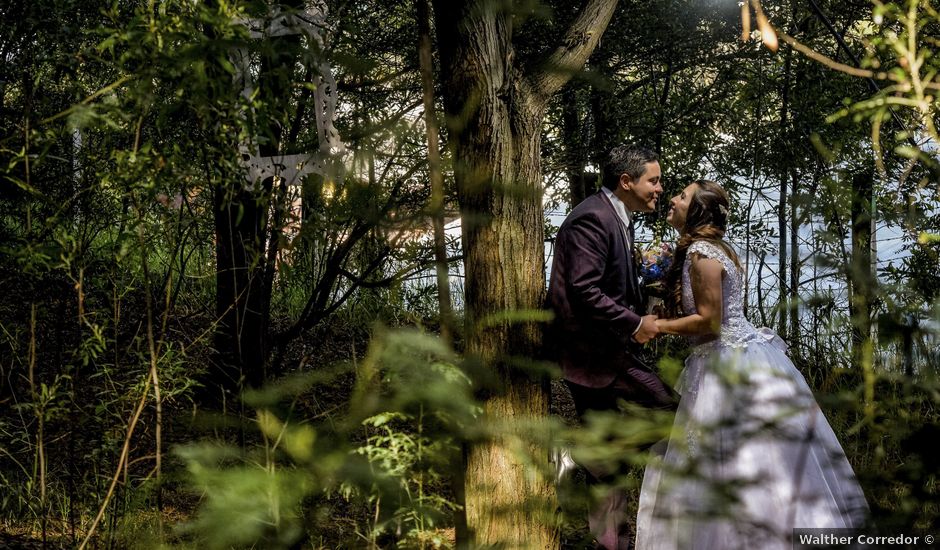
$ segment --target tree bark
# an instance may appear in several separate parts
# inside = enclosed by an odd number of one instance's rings
[[[222,378],[214,381],[225,391],[238,393],[248,378],[251,365],[246,359],[246,351],[261,344],[257,339],[259,326],[256,309],[251,307],[260,295],[261,280],[260,271],[256,266],[263,265],[261,236],[265,225],[264,209],[258,206],[262,201],[266,207],[267,202],[247,188],[243,181],[237,181],[229,188],[215,189],[216,271],[216,305],[219,322],[215,336],[215,345],[219,356]]]
[[[872,256],[871,249],[872,232],[871,227],[872,218],[871,207],[873,180],[873,170],[864,170],[852,175],[852,196],[851,261],[849,266],[850,311],[852,322],[853,359],[856,366],[861,365],[864,359],[864,343],[871,338],[871,310],[876,282],[872,276],[871,265]]]
[[[447,259],[446,238],[444,227],[444,213],[445,203],[443,177],[439,148],[439,127],[435,108],[433,78],[430,10],[429,0],[416,0],[419,35],[418,47],[425,116],[426,135],[428,146],[428,167],[431,189],[429,209],[432,220],[439,309],[442,337],[449,342],[454,334],[454,318],[451,300],[448,274],[449,266]]]
[[[779,178],[778,229],[779,234],[778,247],[778,286],[779,312],[778,331],[782,338],[787,339],[787,331],[788,327],[787,318],[789,311],[789,296],[786,273],[787,263],[787,216],[788,212],[787,203],[788,198],[787,181],[789,177],[789,155],[784,152],[780,162]],[[792,49],[788,48],[785,54],[785,65],[784,69],[780,121],[781,151],[787,151],[787,138],[789,131],[790,90],[789,85],[792,62]]]
[[[456,322],[451,301],[445,230],[444,225],[445,203],[443,174],[439,146],[439,127],[435,106],[431,29],[431,12],[429,0],[416,0],[416,12],[419,31],[418,49],[425,116],[426,137],[428,146],[428,170],[431,189],[429,211],[432,221],[441,338],[451,345],[456,330]],[[463,507],[465,503],[464,484],[464,465],[460,464],[454,469],[458,471],[452,476],[451,485],[456,503]],[[467,526],[465,507],[455,511],[454,518],[456,536],[460,540],[467,540]]]
[[[507,314],[538,311],[544,304],[544,271],[541,148],[541,127],[548,101],[585,62],[613,14],[617,0],[591,0],[566,33],[561,46],[554,50],[535,73],[525,73],[513,63],[512,14],[485,0],[436,0],[434,4],[442,67],[443,93],[448,119],[458,197],[462,217],[467,325],[466,354],[492,371],[498,383],[490,387],[483,406],[486,424],[505,426],[496,435],[473,445],[467,453],[466,510],[470,541],[462,541],[473,546],[503,544],[510,548],[555,548],[560,543],[557,530],[549,519],[555,510],[553,481],[527,469],[524,459],[513,452],[513,441],[520,441],[526,452],[539,461],[547,459],[547,451],[528,437],[524,422],[547,415],[549,406],[548,380],[518,368],[539,354],[541,329],[533,316]]]
[[[791,180],[791,194],[789,204],[790,226],[790,237],[789,250],[790,254],[789,291],[789,303],[790,339],[789,343],[792,349],[797,350],[800,344],[800,318],[799,313],[800,299],[799,292],[801,269],[799,246],[799,236],[800,218],[797,209],[797,194],[799,190],[799,179],[794,169]]]
[[[617,108],[617,100],[609,89],[605,89],[591,84],[589,100],[593,131],[591,137],[591,162],[598,167],[603,166],[605,156],[617,142],[617,128],[616,117],[612,115],[612,111]],[[611,70],[611,53],[605,48],[599,48],[592,56],[590,64],[603,74],[608,74]]]
[[[794,353],[800,353],[799,349],[801,336],[800,317],[800,288],[801,266],[799,243],[799,230],[806,215],[798,213],[798,200],[800,192],[800,177],[795,163],[790,161],[789,166],[791,184],[789,206],[790,228],[789,241],[790,265],[789,278],[789,344]],[[799,90],[803,88],[804,74],[804,64],[797,58],[794,74],[794,90]],[[792,118],[795,131],[802,127],[802,117],[800,109],[794,109]]]
[[[569,207],[573,208],[589,195],[593,187],[589,183],[585,169],[587,162],[583,117],[579,99],[578,88],[570,83],[564,87],[562,94],[562,141],[561,145],[565,152],[565,170],[569,185]]]
[[[671,89],[673,73],[672,51],[670,50],[670,55],[665,70],[663,89],[658,105],[656,107],[656,114],[657,124],[655,132],[655,150],[658,155],[662,156],[662,148],[665,129],[665,121],[667,110],[667,103]],[[663,204],[668,204],[665,200]]]

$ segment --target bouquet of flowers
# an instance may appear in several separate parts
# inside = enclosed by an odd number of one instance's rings
[[[647,314],[656,313],[661,314],[662,305],[667,291],[665,287],[665,277],[672,264],[673,258],[673,248],[667,243],[653,243],[650,248],[641,253],[640,272],[644,292],[647,297]]]

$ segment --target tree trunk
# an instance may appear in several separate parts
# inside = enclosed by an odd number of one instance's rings
[[[871,338],[871,308],[873,301],[875,281],[871,271],[871,242],[872,236],[871,225],[872,219],[871,210],[873,170],[865,170],[852,175],[852,203],[851,262],[849,266],[850,296],[850,311],[852,322],[853,359],[856,366],[861,365],[864,359],[864,343]]]
[[[526,467],[526,459],[512,450],[521,447],[532,459],[546,461],[547,450],[529,438],[526,422],[549,414],[548,380],[521,367],[539,354],[541,330],[533,314],[543,306],[545,276],[544,271],[541,147],[541,126],[549,98],[565,84],[571,72],[583,66],[612,15],[617,0],[591,0],[566,34],[563,44],[548,57],[540,72],[527,74],[513,64],[512,13],[484,0],[437,0],[434,4],[442,66],[443,94],[447,111],[458,196],[462,219],[467,325],[466,354],[489,369],[497,383],[487,388],[483,416],[488,426],[500,425],[500,432],[471,446],[467,454],[466,511],[470,546],[503,544],[510,548],[554,549],[559,543],[558,532],[550,518],[556,508],[553,481]]]
[[[548,380],[531,377],[518,369],[518,363],[537,356],[540,344],[540,329],[533,321],[487,321],[486,317],[503,312],[535,311],[543,303],[544,293],[543,223],[540,156],[541,113],[506,114],[515,121],[504,135],[494,134],[494,143],[501,150],[495,164],[509,169],[484,185],[490,190],[481,192],[462,186],[459,194],[464,226],[466,303],[469,322],[479,329],[470,331],[466,352],[494,370],[499,383],[485,402],[484,413],[489,421],[511,420],[514,424],[509,433],[471,448],[468,456],[466,490],[467,521],[478,543],[486,545],[503,541],[514,547],[552,548],[558,546],[558,535],[554,527],[533,510],[554,511],[554,487],[552,481],[525,471],[523,457],[513,454],[511,440],[517,436],[525,441],[523,422],[548,415],[549,406]],[[470,146],[455,155],[456,160],[475,167],[491,160],[486,153]],[[548,455],[532,441],[526,443],[526,451],[535,457]]]
[[[585,170],[587,159],[585,147],[585,136],[582,112],[580,107],[577,87],[569,83],[562,91],[562,146],[565,152],[565,170],[569,184],[569,207],[573,208],[590,194],[593,190],[593,181],[589,182]]]
[[[428,169],[431,188],[429,210],[432,221],[434,243],[435,263],[441,330],[441,336],[449,342],[454,334],[454,317],[450,294],[449,275],[444,224],[445,203],[443,177],[438,141],[439,127],[436,114],[434,97],[430,9],[429,0],[416,0],[416,11],[419,33],[418,48],[425,115],[426,137],[428,145]]]
[[[799,293],[801,269],[799,242],[799,229],[806,215],[798,213],[798,202],[800,191],[800,177],[795,163],[789,162],[789,167],[791,184],[789,206],[790,227],[789,242],[790,261],[789,282],[789,344],[794,353],[800,353],[800,297]],[[794,90],[803,89],[804,73],[804,65],[798,58],[794,72]],[[794,109],[792,118],[795,131],[802,127],[802,115],[800,109]]]
[[[799,245],[799,235],[800,219],[797,209],[797,195],[799,188],[799,178],[794,170],[791,181],[791,192],[789,204],[790,226],[790,237],[789,250],[790,254],[789,293],[789,315],[790,327],[789,332],[791,349],[798,351],[800,343],[800,319],[799,312],[800,300],[799,291],[801,271]]]
[[[665,70],[663,89],[662,94],[658,103],[655,108],[657,123],[655,131],[655,151],[658,155],[662,156],[662,147],[665,130],[665,122],[667,110],[667,103],[671,89],[673,73],[672,51],[670,48],[669,53],[670,53]],[[660,201],[664,204],[668,204],[668,201]]]
[[[523,421],[547,415],[549,404],[545,381],[526,377],[510,366],[510,357],[535,357],[540,344],[538,327],[532,322],[486,321],[496,313],[539,309],[543,301],[544,276],[542,199],[540,153],[542,108],[497,97],[492,88],[487,97],[478,97],[478,107],[454,146],[454,158],[462,223],[468,327],[466,353],[495,371],[499,385],[485,402],[484,413],[488,421],[509,420],[518,425]],[[466,510],[468,527],[476,544],[508,543],[512,547],[554,548],[559,544],[556,529],[532,512],[534,500],[552,501],[554,489],[550,480],[525,473],[522,457],[514,456],[510,439],[523,433],[510,433],[471,447],[467,459],[466,488]],[[479,40],[509,40],[508,25],[501,30],[494,20],[489,34],[480,33]],[[494,69],[506,71],[497,57]],[[537,457],[539,450],[530,445],[527,450]],[[460,110],[448,108],[453,115]]]
[[[784,153],[779,166],[779,178],[778,229],[779,233],[778,268],[779,319],[778,324],[778,332],[782,338],[787,339],[787,315],[789,311],[786,270],[787,264],[787,216],[788,212],[787,203],[787,188],[789,155]],[[792,61],[791,49],[787,48],[785,55],[785,61],[780,118],[781,151],[787,151],[787,137],[789,133],[788,123],[789,119],[789,107],[790,93],[789,84]]]
[[[237,178],[215,191],[215,220],[217,259],[217,315],[220,320],[214,339],[224,376],[220,384],[224,390],[238,392],[246,386],[259,387],[266,378],[266,364],[270,347],[268,330],[275,265],[286,197],[286,188],[270,176],[260,182]],[[260,108],[253,114],[259,134],[254,140],[260,144],[258,152],[261,157],[272,157],[286,153],[282,138],[289,125],[290,93],[300,42],[298,35],[278,35],[267,38],[269,44],[262,50],[261,65],[256,84],[259,92]],[[298,0],[292,0],[286,4],[297,10],[304,5]],[[269,210],[274,206],[274,226],[269,229]]]
[[[591,146],[590,150],[592,163],[598,167],[602,167],[607,154],[617,143],[619,126],[613,113],[614,110],[619,108],[618,101],[610,89],[591,84],[589,99],[593,131],[591,137]],[[591,64],[600,74],[609,74],[613,70],[611,66],[611,54],[607,48],[599,48],[591,58]]]
[[[217,268],[216,275],[216,304],[219,323],[215,336],[215,345],[219,356],[222,378],[212,381],[228,392],[238,393],[249,378],[255,378],[250,371],[255,365],[247,357],[262,346],[258,305],[261,294],[262,280],[260,266],[264,266],[262,237],[266,223],[267,193],[254,193],[243,180],[233,182],[231,188],[215,189],[215,221]]]

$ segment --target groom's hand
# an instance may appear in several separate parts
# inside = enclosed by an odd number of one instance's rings
[[[658,315],[647,315],[642,318],[642,322],[640,327],[636,334],[633,337],[636,342],[643,344],[651,340],[659,335],[660,331],[656,322]]]

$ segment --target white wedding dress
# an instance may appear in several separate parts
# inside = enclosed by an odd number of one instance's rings
[[[689,276],[692,255],[697,254],[720,261],[724,269],[721,337],[695,346],[685,365],[676,388],[681,397],[671,438],[655,446],[642,483],[637,522],[637,550],[687,550],[790,549],[793,528],[861,528],[868,511],[864,496],[838,440],[818,406],[804,378],[785,354],[785,343],[769,329],[757,329],[744,317],[742,278],[733,261],[719,247],[705,240],[691,244],[682,272],[682,306],[686,313],[696,312]]]

